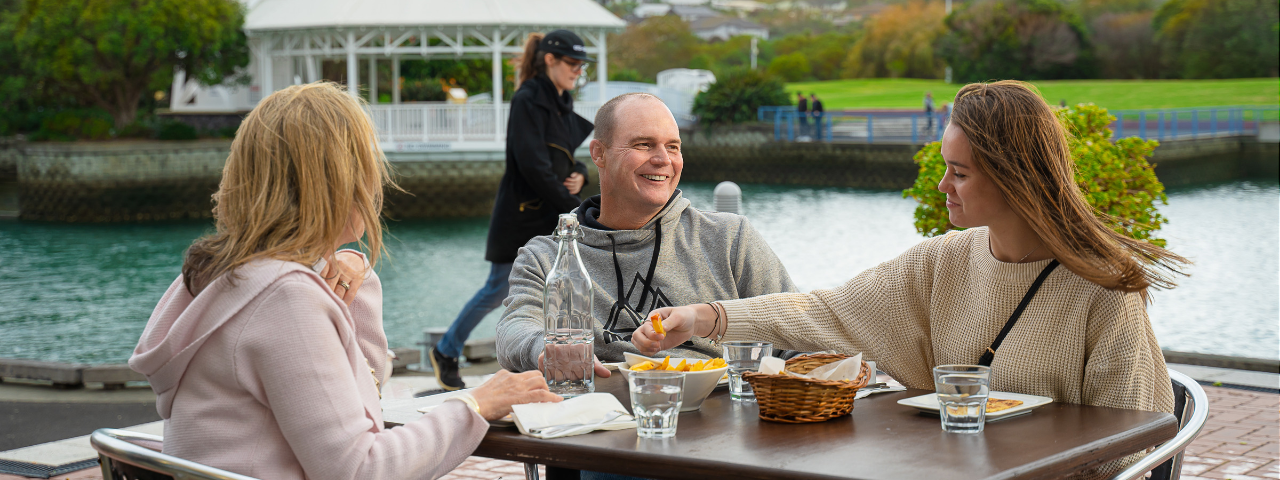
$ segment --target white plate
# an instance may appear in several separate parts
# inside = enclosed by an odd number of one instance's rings
[[[987,418],[994,419],[1014,415],[1051,403],[1052,399],[1048,397],[1015,393],[991,391],[989,397],[995,399],[1020,400],[1023,404],[1004,410],[987,414]],[[900,400],[896,403],[934,413],[940,411],[936,392]]]

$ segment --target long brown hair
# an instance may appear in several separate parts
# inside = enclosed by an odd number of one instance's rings
[[[1030,85],[1016,81],[967,84],[956,95],[952,109],[951,124],[962,129],[968,138],[978,168],[994,182],[1008,204],[1035,232],[1048,250],[1066,267],[1079,276],[1105,288],[1127,292],[1141,292],[1146,299],[1148,287],[1169,288],[1176,286],[1169,274],[1183,274],[1179,268],[1190,263],[1187,259],[1154,245],[1119,234],[1106,224],[1114,219],[1088,205],[1075,180],[1075,164],[1071,157],[1066,131],[1057,120],[1052,110]]]
[[[196,240],[186,253],[182,272],[187,291],[196,296],[217,278],[255,259],[268,258],[311,264],[330,255],[354,211],[365,224],[365,240],[358,240],[373,265],[382,254],[382,225],[380,219],[384,186],[397,188],[390,178],[388,164],[378,145],[373,124],[363,109],[362,101],[333,83],[321,82],[288,87],[265,98],[246,116],[238,130],[225,166],[219,189],[213,196],[216,233]]]
[[[539,50],[539,46],[541,41],[545,35],[538,32],[533,32],[527,36],[522,55],[515,59],[518,73],[518,81],[515,86],[517,88],[525,81],[537,75],[545,73],[547,66],[544,55]],[[558,59],[562,57],[557,54],[552,54]]]

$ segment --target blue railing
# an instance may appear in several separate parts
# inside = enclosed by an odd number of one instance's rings
[[[1165,140],[1225,136],[1257,135],[1259,124],[1280,122],[1280,107],[1227,106],[1222,107],[1134,110],[1116,110],[1108,112],[1117,118],[1110,125],[1114,138],[1136,137],[1149,140]]]
[[[767,106],[758,108],[758,121],[774,123],[774,141],[836,141],[858,143],[924,143],[940,140],[947,120],[945,112],[926,114],[922,112],[860,111],[831,111],[820,117],[801,116],[794,106]],[[1228,106],[1224,107],[1109,111],[1117,119],[1110,125],[1114,138],[1134,137],[1159,140],[1224,136],[1257,135],[1260,124],[1280,122],[1280,107]]]
[[[774,126],[775,141],[835,141],[861,143],[924,143],[940,140],[947,120],[945,113],[926,114],[921,112],[863,111],[830,111],[819,117],[800,115],[793,106],[767,106],[758,108],[758,119],[763,122],[772,121]]]

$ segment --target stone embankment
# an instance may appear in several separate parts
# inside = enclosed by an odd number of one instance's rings
[[[18,217],[25,220],[69,222],[125,222],[212,218],[211,196],[217,188],[231,142],[225,140],[46,143],[28,143],[0,140],[0,187],[16,183]],[[775,142],[770,125],[747,125],[729,129],[684,131],[684,181],[700,181],[825,186],[899,190],[911,186],[918,173],[912,158],[922,144],[808,143]],[[488,216],[505,166],[503,151],[464,152],[388,152],[397,181],[404,191],[388,191],[384,212],[391,219]],[[1249,136],[1164,141],[1151,158],[1165,186],[1280,176],[1280,142]],[[576,155],[589,166],[591,178],[584,195],[598,193],[598,176],[583,147]]]

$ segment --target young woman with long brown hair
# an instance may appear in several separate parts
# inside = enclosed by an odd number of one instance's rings
[[[387,342],[382,329],[380,282],[371,268],[383,251],[380,216],[384,188],[394,188],[372,124],[358,100],[333,83],[290,86],[263,99],[238,128],[215,200],[216,232],[196,241],[188,250],[181,273],[157,305],[129,363],[133,369],[146,375],[157,395],[157,410],[166,419],[163,452],[257,478],[435,478],[455,468],[475,449],[489,427],[486,420],[503,417],[513,404],[560,400],[548,391],[540,372],[514,375],[503,371],[473,393],[393,430],[384,430],[378,388],[387,375]],[[337,248],[357,241],[370,253],[368,262],[359,252]]]
[[[1173,288],[1171,277],[1188,261],[1166,250],[1116,233],[1087,203],[1076,184],[1066,134],[1050,107],[1024,83],[1006,81],[969,85],[959,90],[941,148],[948,169],[938,188],[947,195],[950,223],[966,229],[923,241],[895,259],[869,269],[839,287],[803,293],[785,293],[662,310],[667,335],[657,335],[649,324],[637,330],[632,342],[643,351],[654,352],[680,344],[693,335],[730,340],[765,340],[779,347],[804,351],[865,352],[895,378],[912,388],[933,389],[932,367],[945,364],[989,364],[992,390],[1048,396],[1054,401],[1171,413],[1174,404],[1169,377],[1145,309],[1148,288]],[[1019,316],[1014,314],[1023,298],[1031,299]],[[995,341],[1010,322],[1012,326],[1002,341]]]

